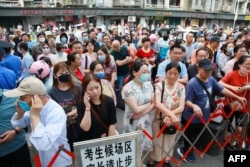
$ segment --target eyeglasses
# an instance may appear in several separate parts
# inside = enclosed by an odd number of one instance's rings
[[[180,52],[171,52],[175,55],[182,55],[184,53]]]
[[[49,47],[43,47],[43,49],[49,49]]]

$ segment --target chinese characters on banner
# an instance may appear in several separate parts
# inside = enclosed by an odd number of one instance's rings
[[[129,140],[131,141],[126,141],[109,144],[90,148],[82,149],[81,151],[81,155],[83,167],[136,167],[135,152],[135,148],[136,148],[135,144],[135,140]]]

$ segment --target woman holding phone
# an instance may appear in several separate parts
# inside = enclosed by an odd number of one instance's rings
[[[87,140],[105,137],[115,135],[115,125],[117,121],[116,118],[116,110],[115,106],[114,101],[113,99],[107,96],[102,93],[102,85],[100,80],[95,74],[89,73],[85,78],[82,87],[83,92],[82,95],[82,101],[78,106],[77,108],[78,112],[82,114],[82,118],[80,124],[80,126],[84,132],[83,132],[81,136],[81,140]]]

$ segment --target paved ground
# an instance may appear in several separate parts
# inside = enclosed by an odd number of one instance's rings
[[[196,159],[198,159],[194,162],[190,162],[186,163],[187,162],[181,162],[179,165],[179,166],[184,167],[223,167],[223,152],[222,150],[218,156],[212,156],[205,154],[203,158],[202,158],[197,155],[196,154]],[[124,111],[117,109],[117,120],[119,123],[117,125],[117,129],[121,134],[122,132],[123,117]],[[174,152],[174,157],[178,160],[180,160],[180,158],[178,154],[176,152],[176,148]],[[32,158],[33,160],[34,150],[32,148],[33,147],[29,147],[31,148],[31,153]],[[172,166],[177,166],[173,164],[172,162]],[[177,147],[180,146],[179,144]]]

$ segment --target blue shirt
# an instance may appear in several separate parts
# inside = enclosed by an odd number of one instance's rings
[[[27,52],[27,53],[23,55],[22,63],[23,69],[23,78],[29,77],[30,76],[29,71],[30,66],[31,66],[34,61],[32,56],[31,56],[29,52]]]
[[[21,59],[17,56],[10,54],[6,54],[2,61],[3,62],[0,62],[1,65],[11,70],[15,73],[16,77],[16,81],[19,81],[22,75],[22,66]]]
[[[193,103],[200,107],[203,114],[203,117],[207,122],[209,118],[211,113],[210,110],[210,106],[209,99],[206,92],[195,77],[194,77],[187,83],[186,88],[186,101],[189,101]],[[219,94],[223,89],[223,87],[219,85],[217,81],[212,77],[209,77],[208,82],[204,83],[203,83],[206,88],[211,95],[214,94]],[[188,107],[185,107],[183,114],[183,118],[187,121],[188,121],[190,117],[194,114],[193,109]],[[196,115],[192,121],[192,123],[201,123],[200,119],[199,119]]]
[[[165,70],[167,65],[172,61],[170,60],[166,60],[162,62],[161,62],[158,67],[157,71],[157,75],[156,75],[157,77],[166,78],[166,74]],[[182,63],[180,62],[177,63],[180,65],[181,69],[180,78],[183,78],[188,77],[187,70],[186,66]]]
[[[0,89],[0,96],[2,96],[0,103],[0,135],[1,135],[7,131],[12,130],[13,128],[11,124],[11,119],[13,115],[16,111],[16,109],[14,105],[17,98],[11,98],[7,97],[2,94],[2,89]],[[18,134],[16,134],[12,140],[8,142],[4,143],[1,143],[0,148],[0,157],[2,157],[11,153],[17,150],[23,146],[26,142],[26,140],[24,130],[23,130]],[[1,85],[1,80],[0,82]]]
[[[66,115],[62,107],[53,100],[49,99],[40,112],[40,121],[41,121],[31,133],[30,138],[31,142],[37,150],[39,154],[40,159],[42,167],[48,166],[48,164],[54,155],[58,151],[58,147],[63,144],[65,149],[70,150],[69,145],[67,141],[66,134]],[[68,166],[72,164],[72,160],[70,156],[63,152],[60,152],[60,154],[52,167],[63,167]],[[15,114],[12,118],[11,122],[13,126],[18,127],[25,127],[30,124],[30,113],[28,110],[20,120],[14,120]]]
[[[2,66],[1,65],[0,63],[0,89],[12,89],[16,87],[16,76],[14,72]]]

